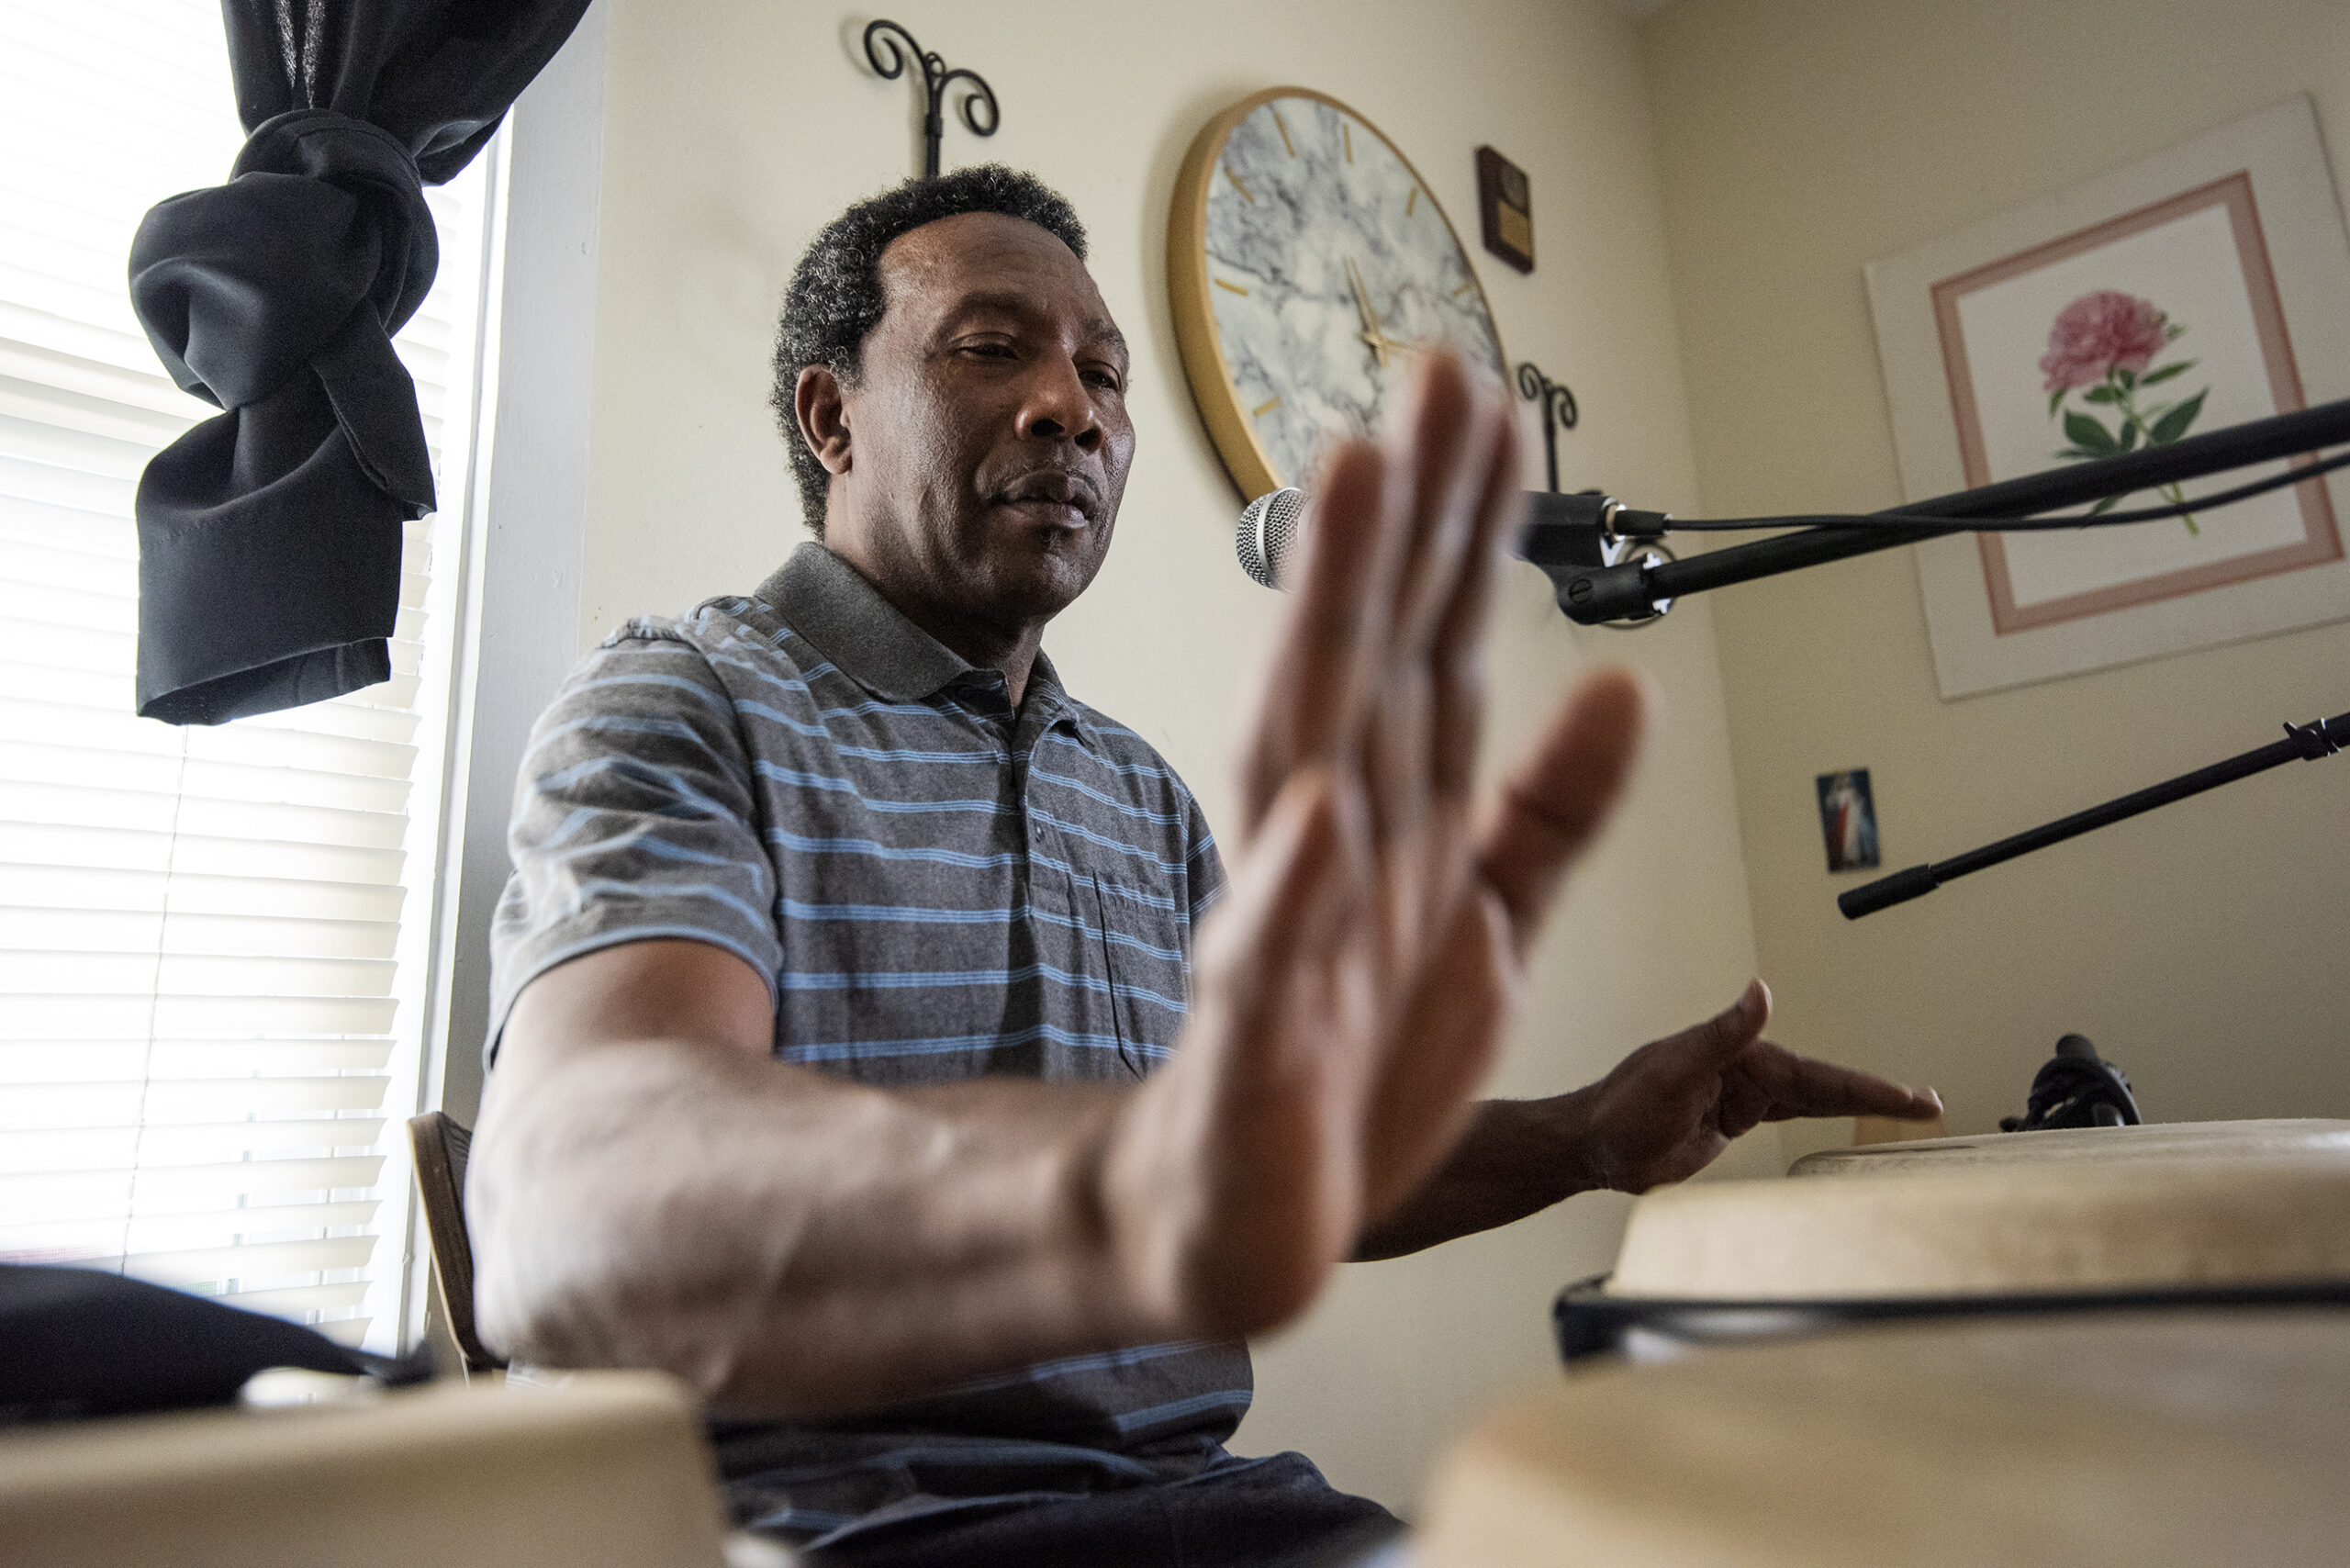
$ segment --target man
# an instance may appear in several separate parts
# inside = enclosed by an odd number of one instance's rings
[[[1637,1052],[1596,1086],[1545,1102],[1476,1104],[1544,907],[1625,775],[1639,723],[1639,688],[1621,674],[1586,680],[1480,824],[1469,799],[1485,620],[1519,481],[1508,408],[1437,355],[1387,447],[1347,446],[1328,464],[1303,575],[1247,734],[1232,884],[1190,793],[1141,738],[1068,697],[1038,644],[1044,625],[1089,585],[1107,549],[1133,452],[1126,347],[1083,265],[1084,234],[1064,202],[1024,174],[978,168],[860,203],[817,238],[787,294],[776,387],[817,543],[804,544],[756,594],[625,627],[588,659],[542,721],[523,770],[498,946],[496,1068],[471,1165],[478,1316],[490,1341],[539,1363],[667,1367],[711,1399],[737,1517],[837,1562],[1304,1562],[1369,1544],[1396,1528],[1382,1508],[1333,1492],[1299,1455],[1238,1461],[1222,1449],[1248,1400],[1245,1336],[1293,1317],[1345,1258],[1391,1256],[1515,1219],[1580,1191],[1679,1180],[1762,1118],[1801,1114],[1930,1114],[1932,1100],[1760,1042],[1768,1000],[1757,983],[1718,1019]]]

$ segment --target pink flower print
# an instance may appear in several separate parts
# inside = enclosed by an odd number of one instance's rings
[[[2053,454],[2062,461],[2109,459],[2137,450],[2168,445],[2183,438],[2200,415],[2210,389],[2209,386],[2182,401],[2140,403],[2141,398],[2177,380],[2199,363],[2191,358],[2150,370],[2153,359],[2187,331],[2151,301],[2114,290],[2100,290],[2077,297],[2060,311],[2050,331],[2047,352],[2039,362],[2049,398],[2049,418],[2060,419],[2068,444]],[[2191,536],[2200,532],[2178,483],[2160,487]],[[2120,429],[2109,428],[2094,410],[2108,407],[2120,416]],[[2109,494],[2087,515],[2094,517],[2111,510],[2121,497]],[[2076,391],[2087,409],[2066,409],[2065,400]]]
[[[2165,313],[2148,300],[2113,290],[2098,290],[2076,299],[2060,312],[2051,330],[2048,351],[2038,363],[2045,377],[2043,390],[2053,393],[2097,385],[2115,367],[2141,374],[2171,339]]]

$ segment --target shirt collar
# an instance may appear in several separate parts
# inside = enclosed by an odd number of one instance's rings
[[[996,671],[981,671],[908,620],[847,562],[817,541],[802,543],[755,592],[755,597],[775,609],[786,623],[838,668],[876,695],[890,701],[922,701],[963,678],[1001,688]],[[1081,713],[1068,695],[1049,658],[1040,649],[1030,675],[1026,702],[1046,705],[1034,710],[1042,718],[1066,717],[1082,725]]]

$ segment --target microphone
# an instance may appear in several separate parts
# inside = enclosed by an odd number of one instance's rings
[[[1516,553],[1553,573],[1569,562],[1595,567],[1628,562],[1636,569],[1673,557],[1651,541],[1664,532],[1670,514],[1635,511],[1595,490],[1572,495],[1529,491],[1526,498],[1529,516],[1521,530]],[[1239,517],[1235,549],[1243,571],[1261,587],[1286,588],[1286,573],[1302,548],[1307,496],[1293,486],[1270,491],[1251,500]],[[1671,599],[1611,608],[1613,615],[1637,620],[1662,614]]]
[[[1240,516],[1235,543],[1238,562],[1248,577],[1262,587],[1283,588],[1283,569],[1295,555],[1302,542],[1302,524],[1306,498],[1301,489],[1292,487],[1273,490],[1250,501]]]

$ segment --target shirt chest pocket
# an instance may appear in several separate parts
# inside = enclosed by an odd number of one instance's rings
[[[1170,893],[1106,871],[1080,866],[1072,870],[1071,903],[1079,918],[1080,939],[1091,945],[1087,966],[1102,982],[1096,992],[1099,1014],[1131,1074],[1141,1077],[1163,1062],[1170,1054],[1188,1006],[1188,935],[1186,915]]]

